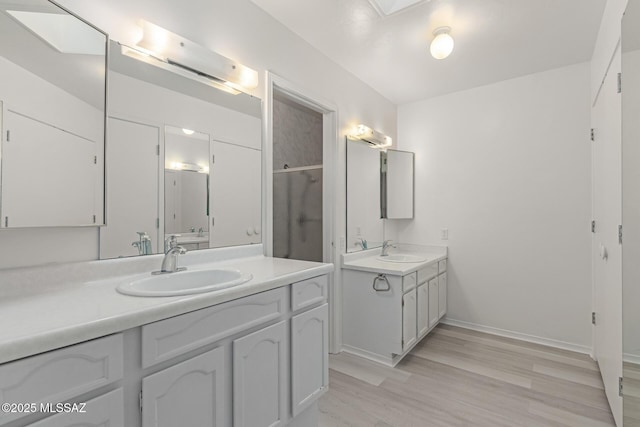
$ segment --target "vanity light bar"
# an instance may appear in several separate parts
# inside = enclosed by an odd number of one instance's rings
[[[350,138],[367,142],[372,145],[378,148],[383,148],[388,147],[392,145],[392,138],[370,128],[360,123],[349,136]]]
[[[258,72],[228,58],[207,49],[194,42],[147,21],[142,20],[140,24],[142,29],[142,37],[134,47],[138,54],[150,56],[160,61],[191,73],[202,78],[206,78],[229,88],[244,92],[248,89],[255,89],[258,85]]]
[[[241,91],[235,89],[223,83],[223,81],[192,72],[168,63],[167,62],[148,53],[132,47],[121,44],[121,53],[126,56],[133,58],[140,61],[157,67],[181,76],[215,88],[234,95],[241,93]]]

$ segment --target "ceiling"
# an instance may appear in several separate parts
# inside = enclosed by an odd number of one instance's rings
[[[401,104],[590,60],[593,50],[606,0],[422,0],[417,4],[387,16],[381,16],[368,0],[251,0],[257,5],[316,48],[396,104]],[[455,42],[454,52],[446,60],[435,60],[429,53],[429,44],[433,37],[433,30],[442,26],[449,26]]]

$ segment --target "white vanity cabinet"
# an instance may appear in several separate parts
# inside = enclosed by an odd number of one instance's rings
[[[9,425],[20,425],[11,422],[20,418],[32,418],[35,414],[44,412],[54,413],[55,409],[45,405],[67,402],[77,397],[117,382],[123,378],[123,334],[116,334],[0,365],[0,405],[10,405],[7,412],[4,406],[0,414],[0,426]],[[90,415],[76,412],[74,420],[83,420]],[[109,414],[114,419],[122,418],[122,412]]]
[[[48,403],[77,402],[86,403],[87,412],[78,414],[48,413],[0,413],[0,427],[36,426],[41,427],[109,426],[144,427],[306,427],[314,417],[310,408],[328,388],[328,276],[319,276],[144,325],[116,334],[0,365],[0,403]]]
[[[225,399],[224,371],[227,367],[225,363],[225,356],[222,348],[217,348],[144,378],[142,384],[142,427],[176,427],[223,426],[226,408]]]
[[[287,342],[287,328],[284,321],[233,341],[233,427],[277,427],[285,425],[287,418],[286,409],[287,405],[286,398],[288,394],[287,381],[287,360],[286,356]]]
[[[413,347],[417,341],[417,293],[415,288],[402,296],[402,319],[403,317],[402,345],[403,351],[406,351]]]
[[[344,350],[394,367],[430,330],[435,327],[446,312],[446,260],[433,262],[414,271],[402,275],[386,274],[350,269],[343,269],[343,346]]]

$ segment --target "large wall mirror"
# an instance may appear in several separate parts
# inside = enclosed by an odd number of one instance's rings
[[[125,47],[111,41],[106,185],[107,189],[107,225],[100,230],[100,259],[161,253],[165,250],[165,240],[172,235],[178,235],[178,242],[188,250],[261,243],[261,169],[262,165],[261,100],[243,93],[231,94],[191,79],[180,69],[180,75],[127,55]]]
[[[47,0],[0,1],[0,125],[2,129],[0,167],[0,228],[71,226],[93,226],[104,222],[104,169],[106,56],[108,43],[107,35]]]
[[[640,426],[640,265],[638,261],[640,257],[640,2],[630,0],[623,18],[621,47],[622,51],[622,219],[624,230],[624,243],[622,248],[623,316],[623,415],[625,427]]]

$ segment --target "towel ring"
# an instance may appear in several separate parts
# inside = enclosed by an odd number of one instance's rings
[[[385,274],[379,274],[378,276],[373,279],[373,286],[372,284],[373,289],[377,292],[387,292],[391,290],[391,287],[388,279]],[[383,279],[386,284],[386,288],[382,288],[377,285],[378,281],[382,281]]]

